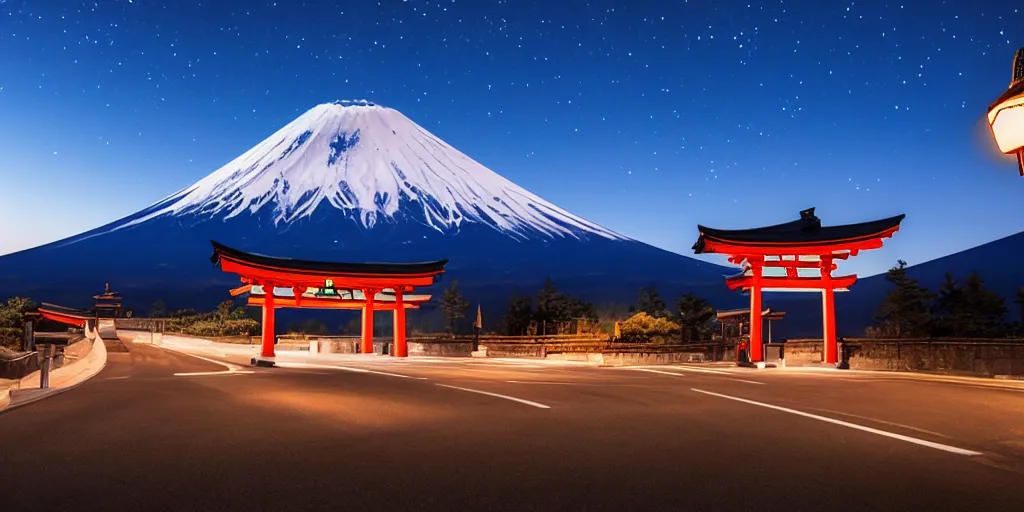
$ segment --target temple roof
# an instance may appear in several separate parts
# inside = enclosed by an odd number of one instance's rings
[[[713,229],[699,224],[698,229],[701,234],[692,249],[698,254],[704,253],[708,241],[732,245],[753,246],[794,245],[824,245],[841,242],[858,242],[877,238],[899,226],[905,215],[900,215],[884,219],[862,223],[834,226],[822,226],[820,220],[814,213],[814,207],[800,212],[800,219],[792,222],[750,229],[734,230]]]
[[[215,264],[219,263],[222,257],[245,263],[252,266],[281,270],[291,270],[330,274],[387,275],[412,275],[435,274],[443,272],[448,260],[414,263],[361,263],[321,262],[268,256],[246,252],[226,246],[215,241],[211,241],[214,251],[210,261]]]
[[[81,310],[43,302],[37,309],[65,316],[86,319],[91,319],[95,317],[94,313],[86,310]]]

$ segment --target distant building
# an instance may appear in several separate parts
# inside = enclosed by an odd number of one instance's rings
[[[732,310],[718,311],[716,317],[721,327],[721,335],[723,340],[736,339],[742,339],[745,335],[749,335],[749,321],[751,312],[749,308]],[[774,311],[769,308],[762,311],[762,319],[768,322],[767,336],[767,342],[772,344],[772,322],[784,319],[786,313],[781,311]]]
[[[109,283],[105,283],[105,288],[102,294],[93,296],[94,304],[94,310],[97,318],[118,318],[123,316],[122,298],[118,293],[111,291]]]

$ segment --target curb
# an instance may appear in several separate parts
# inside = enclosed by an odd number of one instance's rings
[[[107,363],[107,352],[103,340],[97,337],[93,342],[93,345],[90,351],[90,357],[95,351],[102,359],[102,363],[96,371],[86,376],[77,382],[60,388],[52,388],[49,392],[43,393],[30,399],[12,405],[10,395],[10,389],[5,391],[6,399],[0,398],[0,414],[16,409],[65,392],[75,388],[90,380],[104,369]]]

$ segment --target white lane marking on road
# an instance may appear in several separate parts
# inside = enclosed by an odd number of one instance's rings
[[[283,368],[305,368],[328,369],[346,371],[358,373],[365,373],[419,380],[428,380],[424,377],[418,377],[400,374],[351,367],[331,365],[307,363],[289,362],[277,362],[275,365]]]
[[[563,382],[543,381],[528,381],[510,380],[505,381],[509,383],[524,384],[551,385],[577,385],[578,383]]]
[[[685,371],[692,371],[694,372],[705,373],[723,375],[734,375],[734,373],[724,371],[712,370],[701,368],[696,368],[684,366],[676,366],[672,367]]]
[[[195,358],[226,367],[228,369],[223,371],[193,372],[180,372],[174,373],[174,376],[196,376],[219,375],[254,373],[255,372],[241,370],[241,366],[189,353],[169,348],[161,347],[163,349],[168,350],[191,357]]]
[[[759,385],[764,385],[767,383],[761,382],[748,380],[732,378],[730,378],[726,380],[728,380],[745,383]]]
[[[923,446],[960,455],[971,456],[983,455],[983,453],[934,442],[868,427],[806,412],[727,395],[691,388],[692,391],[708,395],[780,411],[850,428]]]
[[[550,406],[536,402],[509,396],[473,389],[441,384],[436,384],[437,386],[475,393],[500,398],[520,403],[534,407],[544,409],[550,409]]]
[[[864,416],[826,409],[818,408],[808,408],[808,409],[851,417],[865,420],[877,423],[884,424],[901,428],[920,432],[940,437],[950,438],[949,436],[936,432],[898,423],[881,420]]]
[[[678,373],[664,371],[644,368],[630,368],[631,370],[658,374],[667,375],[678,377],[684,377],[685,375]]]
[[[225,375],[229,375],[252,374],[256,372],[252,371],[248,371],[244,370],[232,371],[221,371],[199,372],[182,372],[173,374],[176,376],[202,376]]]
[[[131,377],[131,375],[125,375],[124,376],[120,376],[110,377],[102,380],[118,380],[127,379]]]
[[[184,352],[178,352],[180,353],[209,362],[223,366],[231,370],[237,370],[241,368],[240,366],[225,362],[197,355]]]

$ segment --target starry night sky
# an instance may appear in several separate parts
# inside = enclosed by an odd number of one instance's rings
[[[844,268],[867,274],[883,271],[899,258],[918,263],[1023,230],[1024,179],[1017,179],[1013,160],[997,155],[983,119],[986,107],[1008,85],[1013,51],[1024,44],[1024,6],[1014,0],[913,1],[515,0],[248,1],[134,0],[0,0],[0,255],[81,232],[139,210],[211,173],[317,103],[362,97],[396,109],[488,167],[574,213],[651,244],[688,255],[699,223],[722,228],[752,227],[795,219],[798,210],[814,205],[827,225],[908,213],[901,232],[880,251],[863,254]]]

